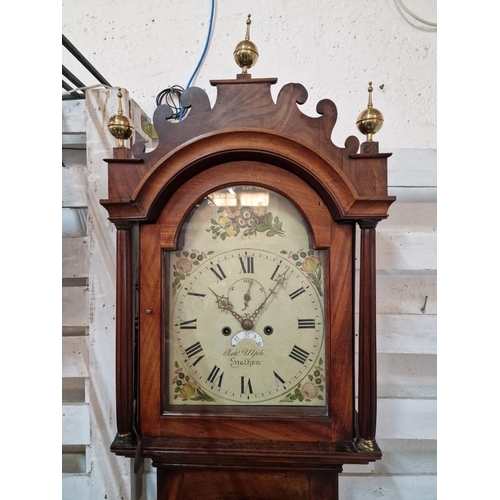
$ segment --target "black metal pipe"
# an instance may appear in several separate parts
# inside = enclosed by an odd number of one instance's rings
[[[67,94],[62,96],[62,100],[72,100],[85,99],[85,95],[83,94],[74,96],[71,94]]]
[[[74,89],[73,88],[63,80],[62,81],[62,86],[66,91],[70,91]]]
[[[85,87],[85,84],[82,82],[72,73],[63,65],[62,66],[62,75],[77,87]]]
[[[69,98],[84,98],[85,94],[79,94],[78,91],[73,91],[74,90],[68,83],[63,80],[62,81],[62,86],[67,92],[72,91],[70,94],[66,94],[66,96],[71,96]],[[63,100],[65,97],[63,95]],[[68,97],[66,97],[67,100],[68,98]]]
[[[76,48],[63,34],[62,37],[62,44],[100,83],[107,86],[112,87],[112,86],[96,69]],[[83,86],[82,84],[78,86]]]

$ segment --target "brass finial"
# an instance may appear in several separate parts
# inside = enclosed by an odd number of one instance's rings
[[[363,134],[367,136],[367,142],[372,142],[372,136],[381,129],[384,121],[382,113],[377,108],[373,108],[372,97],[372,90],[373,92],[372,82],[369,82],[368,93],[369,91],[368,108],[361,112],[356,122],[359,131]]]
[[[108,125],[108,129],[113,136],[119,140],[119,147],[124,147],[124,140],[129,139],[132,135],[134,128],[132,121],[128,116],[123,115],[122,101],[122,97],[121,88],[117,88],[118,92],[117,94],[118,100],[118,112],[109,119]]]
[[[254,43],[250,40],[250,36],[251,14],[249,14],[246,22],[247,26],[246,35],[244,40],[238,43],[234,51],[233,55],[236,62],[242,69],[242,74],[247,74],[248,69],[249,69],[256,64],[259,57],[258,49]]]

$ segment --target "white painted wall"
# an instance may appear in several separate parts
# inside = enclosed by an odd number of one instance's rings
[[[323,0],[251,0],[244,2],[233,0],[215,1],[215,21],[209,50],[193,84],[206,90],[213,102],[216,93],[209,83],[210,79],[234,78],[240,69],[234,62],[232,54],[237,43],[244,38],[247,13],[252,14],[251,38],[259,49],[260,59],[250,73],[255,77],[278,77],[278,84],[272,89],[275,93],[287,82],[300,82],[308,89],[309,99],[303,110],[314,116],[316,103],[325,97],[337,103],[339,118],[332,137],[335,143],[342,146],[346,137],[359,134],[355,125],[357,116],[367,106],[367,81],[374,81],[374,105],[384,113],[385,124],[377,136],[383,151],[391,151],[396,148],[436,148],[437,50],[436,29],[420,23],[404,12],[396,0],[338,0],[334,2]],[[111,0],[62,0],[62,33],[75,45],[112,85],[127,88],[132,97],[150,117],[156,108],[155,97],[164,88],[174,85],[186,86],[202,54],[207,35],[211,9],[211,0],[191,0],[182,2],[170,0],[131,0],[119,2]],[[406,6],[425,20],[436,21],[436,0],[404,0]],[[77,69],[63,49],[63,62],[78,75]],[[81,76],[85,84],[94,80]]]
[[[340,146],[348,135],[359,135],[354,124],[360,111],[366,107],[368,80],[374,80],[374,105],[384,113],[385,125],[377,136],[381,150],[395,153],[389,160],[390,194],[398,195],[398,202],[390,209],[390,218],[379,225],[378,250],[379,402],[379,440],[385,455],[381,462],[362,468],[347,468],[340,485],[341,499],[380,498],[395,500],[432,500],[436,498],[436,127],[436,30],[414,20],[402,11],[396,0],[312,1],[244,1],[216,2],[215,25],[209,51],[194,84],[206,90],[213,102],[216,97],[208,79],[233,78],[239,69],[231,58],[234,47],[244,36],[246,15],[252,13],[252,39],[260,50],[260,60],[251,72],[254,77],[279,77],[274,94],[287,82],[300,82],[309,90],[309,99],[302,109],[312,116],[317,102],[326,97],[337,103],[339,118],[331,139]],[[82,157],[68,158],[74,174],[66,183],[65,219],[72,228],[78,219],[70,210],[80,198],[82,173],[89,215],[89,234],[72,233],[76,243],[89,246],[89,276],[91,311],[96,312],[86,324],[85,311],[71,311],[78,286],[65,291],[68,328],[73,320],[89,325],[86,339],[78,336],[63,338],[63,362],[67,353],[66,382],[70,394],[74,377],[86,379],[84,409],[69,401],[63,423],[69,431],[63,437],[70,446],[76,438],[87,450],[83,473],[66,475],[63,482],[63,500],[107,499],[146,500],[154,498],[154,471],[146,462],[143,476],[131,476],[127,461],[107,452],[114,433],[113,290],[113,229],[107,224],[105,211],[95,201],[105,193],[106,175],[102,159],[111,156],[110,138],[102,135],[102,123],[116,111],[107,91],[94,91],[87,105],[93,117],[81,129],[87,132],[87,168],[82,167]],[[186,85],[204,48],[210,12],[210,0],[183,2],[151,0],[117,2],[63,0],[63,33],[114,86],[122,86],[150,117],[154,111],[156,94],[169,85]],[[421,17],[436,21],[436,1],[405,0],[405,4]],[[63,63],[89,85],[96,82],[81,72],[63,49]],[[75,276],[71,260],[66,259],[67,276]],[[68,457],[75,464],[81,449]],[[428,299],[425,311],[420,311],[426,295]]]

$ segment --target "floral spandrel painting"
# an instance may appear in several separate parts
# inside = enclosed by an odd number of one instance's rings
[[[279,217],[271,212],[268,212],[266,207],[262,206],[255,206],[253,207],[246,206],[242,207],[224,207],[218,208],[217,213],[218,217],[211,219],[211,226],[205,230],[212,233],[212,238],[215,239],[219,238],[224,240],[228,237],[235,237],[239,235],[243,237],[250,237],[262,233],[269,237],[276,236],[284,236],[283,224]]]

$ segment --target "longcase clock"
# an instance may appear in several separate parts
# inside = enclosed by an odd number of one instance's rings
[[[344,464],[365,464],[382,458],[375,439],[376,419],[375,231],[395,197],[387,196],[387,156],[378,152],[377,143],[349,137],[341,148],[329,140],[338,114],[331,100],[319,101],[317,119],[304,115],[297,106],[307,101],[307,91],[298,83],[285,84],[274,103],[270,92],[276,78],[254,79],[245,71],[234,80],[211,80],[218,92],[214,107],[203,90],[192,87],[181,96],[187,115],[181,122],[173,121],[170,107],[159,105],[153,119],[160,144],[148,153],[142,145],[116,148],[108,163],[109,197],[101,202],[117,229],[117,328],[116,333],[117,435],[110,449],[120,456],[150,458],[157,469],[158,499],[338,499],[338,476]],[[355,286],[356,227],[360,228],[359,288]],[[355,300],[359,300],[359,345],[356,350]],[[355,356],[359,356],[359,369],[355,372]]]

